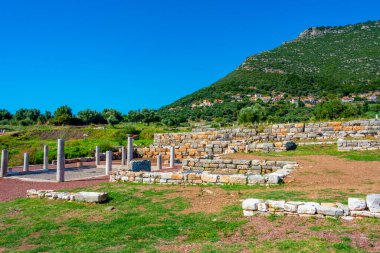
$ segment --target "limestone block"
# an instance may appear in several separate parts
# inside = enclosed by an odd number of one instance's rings
[[[218,175],[214,174],[202,174],[201,176],[201,180],[205,183],[216,183],[218,179]]]
[[[374,213],[380,213],[380,194],[368,194],[366,198],[366,203],[370,211]]]
[[[348,198],[348,206],[351,211],[361,211],[366,209],[366,203],[365,199],[357,198]]]
[[[247,176],[245,175],[235,174],[237,175],[231,175],[230,178],[230,183],[233,184],[247,184]]]
[[[262,203],[263,201],[259,199],[249,198],[251,199],[245,199],[242,203],[242,209],[245,210],[249,210],[254,211],[258,210],[258,204]]]
[[[344,211],[344,216],[348,216],[350,215],[350,211],[348,205],[347,205],[340,203],[336,203],[336,206]]]
[[[268,210],[268,204],[265,202],[261,202],[263,203],[259,203],[258,206],[258,211],[263,212],[267,212]]]
[[[171,172],[163,172],[165,173],[161,173],[161,179],[166,179],[164,180],[171,179],[172,178],[172,174],[174,173]]]
[[[343,216],[344,214],[344,210],[339,208],[328,206],[324,206],[320,205],[316,207],[317,209],[317,213],[320,214],[328,216],[335,216],[333,217]]]
[[[356,217],[375,217],[375,213],[371,213],[370,211],[351,211],[350,214],[351,212],[351,216]]]
[[[266,201],[267,203],[269,208],[274,209],[276,211],[283,211],[285,206],[285,201],[282,201],[268,200]]]
[[[284,204],[284,210],[288,212],[296,213],[298,209],[298,206],[304,204],[304,202],[289,201]]]
[[[243,216],[248,217],[254,216],[255,212],[253,211],[247,210],[243,210]]]
[[[172,174],[170,179],[175,180],[182,180],[183,178],[183,174],[179,173],[174,173]]]
[[[267,178],[267,183],[270,184],[278,184],[282,182],[282,180],[279,174],[273,173],[271,173],[264,176]]]
[[[222,183],[226,184],[230,183],[230,175],[221,175],[219,178],[219,182]]]
[[[249,175],[248,178],[248,184],[264,184],[265,182],[265,178],[263,176],[259,175]]]
[[[101,203],[107,201],[108,197],[108,193],[104,192],[80,192],[73,195],[75,196],[75,200],[80,202],[97,203]]]
[[[309,205],[303,204],[305,205],[299,205],[297,211],[298,214],[316,214],[316,210],[317,211],[315,206],[313,205]]]

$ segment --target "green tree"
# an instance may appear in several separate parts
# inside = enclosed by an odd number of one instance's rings
[[[54,123],[57,125],[69,125],[72,123],[73,119],[72,109],[66,105],[65,105],[56,109],[56,110],[54,113]]]
[[[4,109],[0,109],[0,120],[10,120],[12,117],[12,115],[8,110]]]
[[[85,124],[98,124],[104,122],[104,118],[103,118],[102,114],[94,110],[87,109],[79,112],[78,111],[77,117]]]
[[[148,126],[153,122],[158,122],[159,120],[159,118],[155,110],[144,109],[141,111],[142,121],[142,122],[146,123]]]
[[[243,108],[240,111],[238,117],[238,121],[240,124],[245,123],[251,123],[258,122],[265,119],[266,117],[266,109],[262,106],[258,104],[255,104],[254,106]]]
[[[102,113],[103,118],[107,121],[107,123],[111,125],[112,126],[119,123],[123,120],[123,118],[122,114],[118,111],[114,109],[104,109]]]

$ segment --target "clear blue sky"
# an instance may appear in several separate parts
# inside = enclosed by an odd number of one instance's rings
[[[115,108],[125,113],[132,109],[145,108],[158,108],[214,82],[234,69],[249,55],[276,47],[284,41],[291,40],[308,27],[325,25],[342,25],[370,20],[380,19],[380,1],[354,1],[350,0],[334,1],[321,0],[315,1],[270,1],[178,0],[167,1],[97,0],[0,0],[0,108],[5,108],[13,112],[21,107],[54,111],[58,106],[68,104],[75,112],[88,108],[99,110],[106,108]]]

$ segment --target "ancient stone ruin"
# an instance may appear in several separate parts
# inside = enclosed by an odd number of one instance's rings
[[[251,199],[246,199],[242,202],[243,216],[266,215],[270,214],[281,215],[294,215],[310,217],[340,217],[346,220],[351,220],[358,217],[365,217],[380,218],[380,194],[368,194],[365,199],[359,198],[348,198],[348,206],[341,203],[324,203],[310,202],[294,201],[274,200],[266,200],[250,198]]]

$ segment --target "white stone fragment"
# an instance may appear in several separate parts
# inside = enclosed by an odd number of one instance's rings
[[[307,214],[312,215],[316,214],[316,210],[317,211],[315,206],[313,205],[303,204],[305,205],[299,205],[297,211],[297,213],[302,214]]]
[[[243,210],[249,210],[254,211],[258,210],[258,204],[262,202],[260,199],[256,199],[250,198],[252,199],[246,199],[242,202],[242,206]]]
[[[366,198],[366,203],[370,211],[374,213],[380,213],[380,194],[368,194]]]
[[[333,217],[343,216],[344,214],[344,213],[343,209],[338,208],[334,207],[326,206],[317,206],[316,209],[317,209],[317,213],[320,214],[328,216],[335,216]]]
[[[288,212],[291,212],[296,213],[299,205],[304,204],[305,203],[301,202],[289,201],[290,202],[286,202],[284,206],[284,210]]]
[[[361,211],[366,209],[366,201],[364,199],[358,198],[348,198],[348,206],[351,211]]]
[[[108,198],[108,193],[102,192],[80,192],[76,194],[75,195],[75,199],[76,201],[92,203],[98,203],[105,202]]]
[[[254,211],[248,210],[243,210],[243,216],[249,217],[254,215]]]
[[[267,200],[268,206],[270,208],[272,208],[276,210],[277,211],[282,211],[284,210],[285,202],[285,201],[280,200],[282,201]]]

